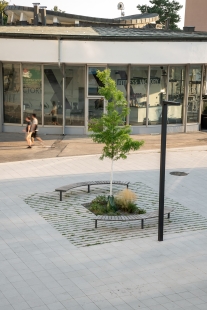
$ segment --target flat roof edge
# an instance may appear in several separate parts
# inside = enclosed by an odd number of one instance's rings
[[[185,41],[192,42],[207,42],[207,36],[205,37],[171,37],[149,36],[141,37],[143,36],[138,37],[132,36],[112,36],[90,35],[62,35],[56,34],[58,35],[38,34],[26,34],[20,33],[14,34],[4,33],[0,33],[0,38],[15,39],[31,39],[52,40],[59,40],[57,39],[72,41],[70,40],[81,41],[112,41],[116,42],[121,41],[127,41],[125,42],[132,41],[148,41],[146,42],[152,41],[171,42],[169,41],[176,42],[187,42]]]

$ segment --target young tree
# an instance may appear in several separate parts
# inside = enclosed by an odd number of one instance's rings
[[[151,6],[145,5],[138,5],[137,8],[143,13],[147,12],[150,13],[155,13],[159,14],[160,20],[158,21],[165,25],[165,20],[170,17],[170,29],[174,30],[175,29],[179,29],[177,25],[178,22],[180,22],[181,18],[178,12],[183,6],[177,1],[173,0],[172,1],[168,0],[149,0],[150,4],[152,4]]]
[[[7,17],[4,12],[5,7],[8,6],[8,2],[3,0],[4,1],[0,1],[0,19],[1,21],[3,17],[3,22],[5,25],[7,18]]]
[[[63,11],[59,9],[58,10],[58,6],[54,6],[52,10],[53,11],[58,12],[65,13],[65,11]]]
[[[100,159],[102,160],[106,157],[111,159],[111,166],[110,189],[110,197],[113,197],[112,187],[113,175],[113,165],[114,161],[121,159],[126,159],[128,154],[130,150],[138,150],[144,142],[142,141],[137,141],[133,140],[130,136],[131,130],[129,125],[125,125],[125,119],[129,113],[129,109],[127,106],[127,102],[122,92],[117,89],[115,82],[110,76],[111,71],[107,69],[103,71],[98,71],[97,76],[104,86],[99,88],[99,94],[107,100],[106,113],[103,114],[101,118],[97,119],[92,119],[89,125],[89,129],[93,132],[91,135],[93,141],[104,145]]]

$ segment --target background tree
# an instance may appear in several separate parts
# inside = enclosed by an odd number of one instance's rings
[[[128,154],[130,150],[137,150],[145,142],[141,141],[137,141],[133,140],[130,136],[131,130],[129,125],[125,125],[125,119],[129,113],[129,109],[127,106],[127,102],[124,95],[121,91],[117,89],[115,82],[110,76],[111,70],[107,69],[103,71],[98,71],[97,76],[104,86],[99,88],[99,94],[107,100],[106,113],[103,114],[101,118],[97,119],[92,119],[89,125],[89,129],[93,132],[91,135],[93,141],[104,145],[100,159],[109,158],[111,159],[111,167],[110,190],[110,197],[114,196],[113,195],[112,191],[113,171],[113,165],[114,161],[121,159],[126,159]]]
[[[65,13],[65,11],[63,11],[59,9],[58,10],[58,6],[54,6],[52,10],[53,11],[58,12]]]
[[[159,23],[165,24],[165,21],[169,16],[170,20],[170,29],[174,30],[175,29],[179,29],[177,25],[178,22],[180,22],[181,18],[178,12],[183,6],[177,1],[173,0],[172,1],[168,0],[151,0],[149,1],[151,5],[138,5],[137,8],[143,13],[147,12],[150,13],[155,13],[159,14],[160,19],[158,23],[161,22]]]
[[[7,18],[7,17],[4,12],[5,7],[8,6],[8,2],[7,2],[3,0],[4,1],[0,1],[0,19],[1,21],[3,16],[3,20],[4,24],[6,24]]]

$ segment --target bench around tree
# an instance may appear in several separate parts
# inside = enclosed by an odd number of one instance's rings
[[[158,210],[150,212],[143,214],[138,214],[123,216],[111,216],[101,215],[95,216],[97,217],[92,220],[95,220],[95,228],[97,228],[97,222],[100,221],[113,221],[117,222],[120,221],[124,222],[129,221],[141,220],[141,227],[143,230],[144,226],[144,220],[158,217]],[[176,208],[171,208],[165,207],[164,211],[164,215],[168,214],[167,215],[168,220],[170,217],[170,213]]]
[[[55,189],[55,191],[59,191],[60,193],[60,201],[62,201],[62,193],[78,187],[87,186],[88,186],[88,193],[90,193],[90,186],[95,185],[101,185],[110,184],[110,181],[90,181],[88,182],[82,182],[70,184],[59,188]],[[127,187],[128,189],[130,182],[118,181],[114,181],[111,183],[118,185],[122,185]]]

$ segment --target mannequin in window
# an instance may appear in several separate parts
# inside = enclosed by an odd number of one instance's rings
[[[55,101],[52,102],[53,107],[50,113],[52,116],[52,124],[54,125],[58,125],[57,118],[57,106]]]

